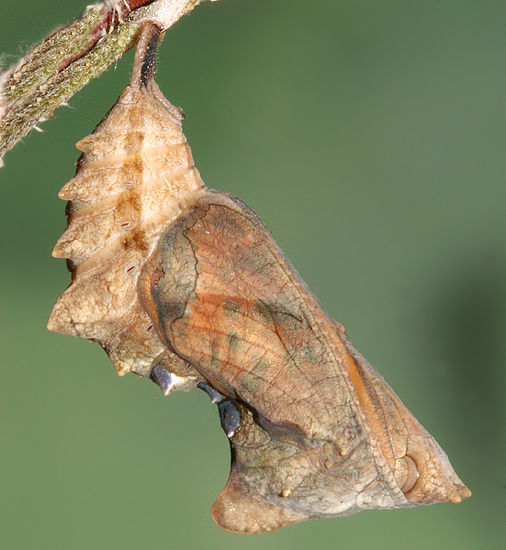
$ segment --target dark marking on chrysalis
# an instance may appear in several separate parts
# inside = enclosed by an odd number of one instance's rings
[[[231,438],[239,427],[241,422],[241,415],[238,409],[232,401],[228,400],[223,400],[218,403],[218,408],[220,416],[221,425],[226,434],[228,438]]]
[[[240,313],[241,306],[239,302],[235,301],[232,299],[227,298],[224,302],[223,306],[223,310],[224,310],[226,315],[232,317],[237,317]]]
[[[167,370],[160,365],[155,365],[151,372],[151,378],[161,389],[164,395],[168,395],[171,389],[174,384],[174,378],[171,372]]]
[[[213,404],[221,402],[224,398],[223,394],[222,394],[209,385],[204,383],[199,383],[198,388],[206,392],[210,398]]]
[[[237,350],[239,348],[241,340],[240,336],[236,333],[236,332],[232,331],[227,334],[229,347],[233,350]]]

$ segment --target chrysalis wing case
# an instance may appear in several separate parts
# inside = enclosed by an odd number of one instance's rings
[[[49,321],[49,329],[95,340],[106,350],[121,375],[130,372],[151,377],[167,394],[176,389],[204,388],[218,405],[223,428],[230,439],[233,460],[229,481],[213,507],[213,517],[222,528],[241,533],[259,533],[308,519],[341,516],[372,508],[398,508],[438,502],[457,502],[471,494],[452,469],[446,454],[409,412],[395,394],[351,344],[342,326],[328,317],[253,211],[232,195],[206,189],[193,163],[192,155],[181,128],[182,113],[163,96],[153,79],[153,56],[160,35],[156,27],[147,26],[140,39],[131,83],[95,131],[76,145],[82,152],[75,177],[61,189],[60,197],[67,200],[68,227],[56,245],[54,256],[67,258],[73,282],[57,302]]]

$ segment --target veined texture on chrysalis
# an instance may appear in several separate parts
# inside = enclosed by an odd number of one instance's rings
[[[68,228],[55,246],[54,256],[68,258],[73,280],[54,308],[48,326],[53,330],[93,339],[104,347],[121,375],[130,372],[151,377],[167,394],[176,389],[202,388],[218,403],[222,426],[231,443],[233,459],[229,481],[213,507],[213,517],[222,528],[241,533],[259,533],[308,519],[341,516],[372,508],[399,508],[438,502],[457,502],[471,494],[452,469],[446,454],[404,406],[394,392],[353,347],[343,327],[327,315],[253,211],[235,197],[204,187],[181,129],[182,114],[164,98],[153,79],[153,56],[159,36],[157,28],[148,25],[140,40],[131,83],[93,133],[77,144],[82,153],[75,177],[61,190],[60,197],[68,200]]]

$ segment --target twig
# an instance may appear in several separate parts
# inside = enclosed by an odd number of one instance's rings
[[[60,28],[51,34],[15,65],[0,75],[0,167],[2,156],[40,122],[46,120],[53,111],[93,79],[97,77],[136,43],[138,32],[144,22],[153,21],[164,31],[204,0],[106,0],[98,4],[88,6],[82,16],[70,24]]]

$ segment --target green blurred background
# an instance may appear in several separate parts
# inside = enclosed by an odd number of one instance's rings
[[[502,1],[223,0],[203,5],[169,32],[160,51],[158,77],[163,92],[186,112],[185,130],[204,179],[210,187],[233,192],[256,210],[329,313],[344,324],[355,343],[449,454],[456,471],[475,493],[469,501],[399,511],[367,512],[348,518],[309,522],[257,537],[231,535],[214,526],[208,510],[228,476],[229,450],[215,411],[202,391],[163,398],[156,385],[132,375],[120,379],[99,346],[46,331],[48,312],[70,280],[63,261],[51,259],[50,251],[65,226],[64,205],[55,195],[74,172],[75,142],[93,129],[126,85],[131,68],[132,52],[56,112],[56,116],[7,155],[0,176],[0,346],[0,547],[14,549],[284,549],[327,548],[423,549],[493,549],[503,547],[504,478],[503,413],[506,289],[506,197],[502,159],[504,72]],[[77,16],[86,5],[80,1],[16,2],[0,1],[0,47],[7,65],[59,24]]]

